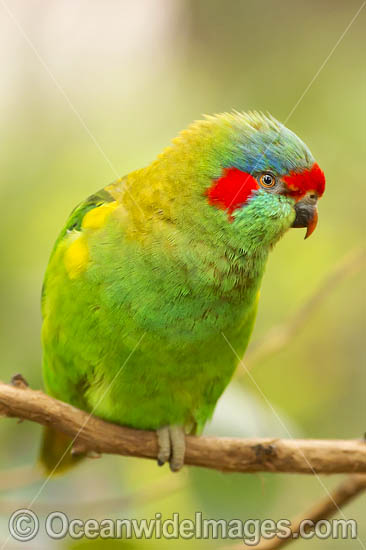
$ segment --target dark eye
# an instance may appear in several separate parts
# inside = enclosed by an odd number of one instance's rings
[[[266,173],[264,173],[260,178],[260,183],[263,187],[268,188],[272,187],[274,186],[276,182],[275,178],[272,174]]]

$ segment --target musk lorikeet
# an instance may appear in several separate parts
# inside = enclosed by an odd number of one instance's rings
[[[317,200],[324,193],[325,178],[306,145],[292,132],[272,117],[255,112],[245,113],[233,112],[205,118],[189,126],[147,167],[134,171],[88,198],[73,210],[54,247],[45,277],[42,302],[43,322],[44,377],[46,390],[53,396],[111,422],[136,428],[157,430],[160,464],[169,460],[172,470],[179,470],[184,460],[184,432],[199,433],[212,414],[216,403],[232,376],[238,361],[223,337],[227,339],[240,356],[244,354],[254,324],[261,281],[269,251],[290,227],[306,227],[308,237],[317,224]],[[68,440],[46,429],[40,458],[49,471],[56,466]],[[56,468],[62,469],[77,460],[70,453]]]

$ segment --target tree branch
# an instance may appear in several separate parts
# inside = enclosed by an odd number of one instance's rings
[[[291,523],[291,535],[287,538],[283,538],[275,537],[271,539],[262,539],[256,547],[256,550],[274,550],[282,547],[296,540],[301,540],[300,533],[301,524],[306,520],[311,520],[315,526],[317,522],[331,517],[339,511],[341,507],[345,505],[366,490],[366,475],[353,474],[349,476],[338,486],[331,492],[329,497],[324,498],[315,504],[305,512],[296,517]],[[240,547],[243,548],[242,543]],[[231,548],[238,548],[239,546]]]
[[[298,473],[321,473],[325,474],[346,473],[366,473],[366,443],[360,440],[293,440],[261,438],[242,439],[186,436],[186,447],[185,464],[233,472],[256,472],[260,471]],[[30,420],[54,428],[76,439],[80,445],[97,452],[156,459],[158,449],[156,434],[150,431],[137,430],[108,423],[68,404],[57,400],[39,391],[34,391],[20,384],[16,386],[0,383],[0,415]]]

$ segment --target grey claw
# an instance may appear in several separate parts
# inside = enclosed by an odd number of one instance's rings
[[[157,458],[159,467],[163,465],[168,461],[170,457],[171,451],[169,428],[167,425],[157,430],[157,434],[159,451]]]
[[[159,466],[161,466],[168,461],[170,462],[170,468],[172,472],[176,472],[180,470],[184,464],[185,444],[185,435],[184,430],[181,426],[177,426],[165,426],[157,430],[158,443],[159,449],[157,460]]]

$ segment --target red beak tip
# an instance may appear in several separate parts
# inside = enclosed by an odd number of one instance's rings
[[[304,239],[306,239],[311,236],[311,235],[314,231],[317,225],[318,219],[318,214],[317,210],[315,210],[314,215],[307,227],[306,235],[305,235]]]

